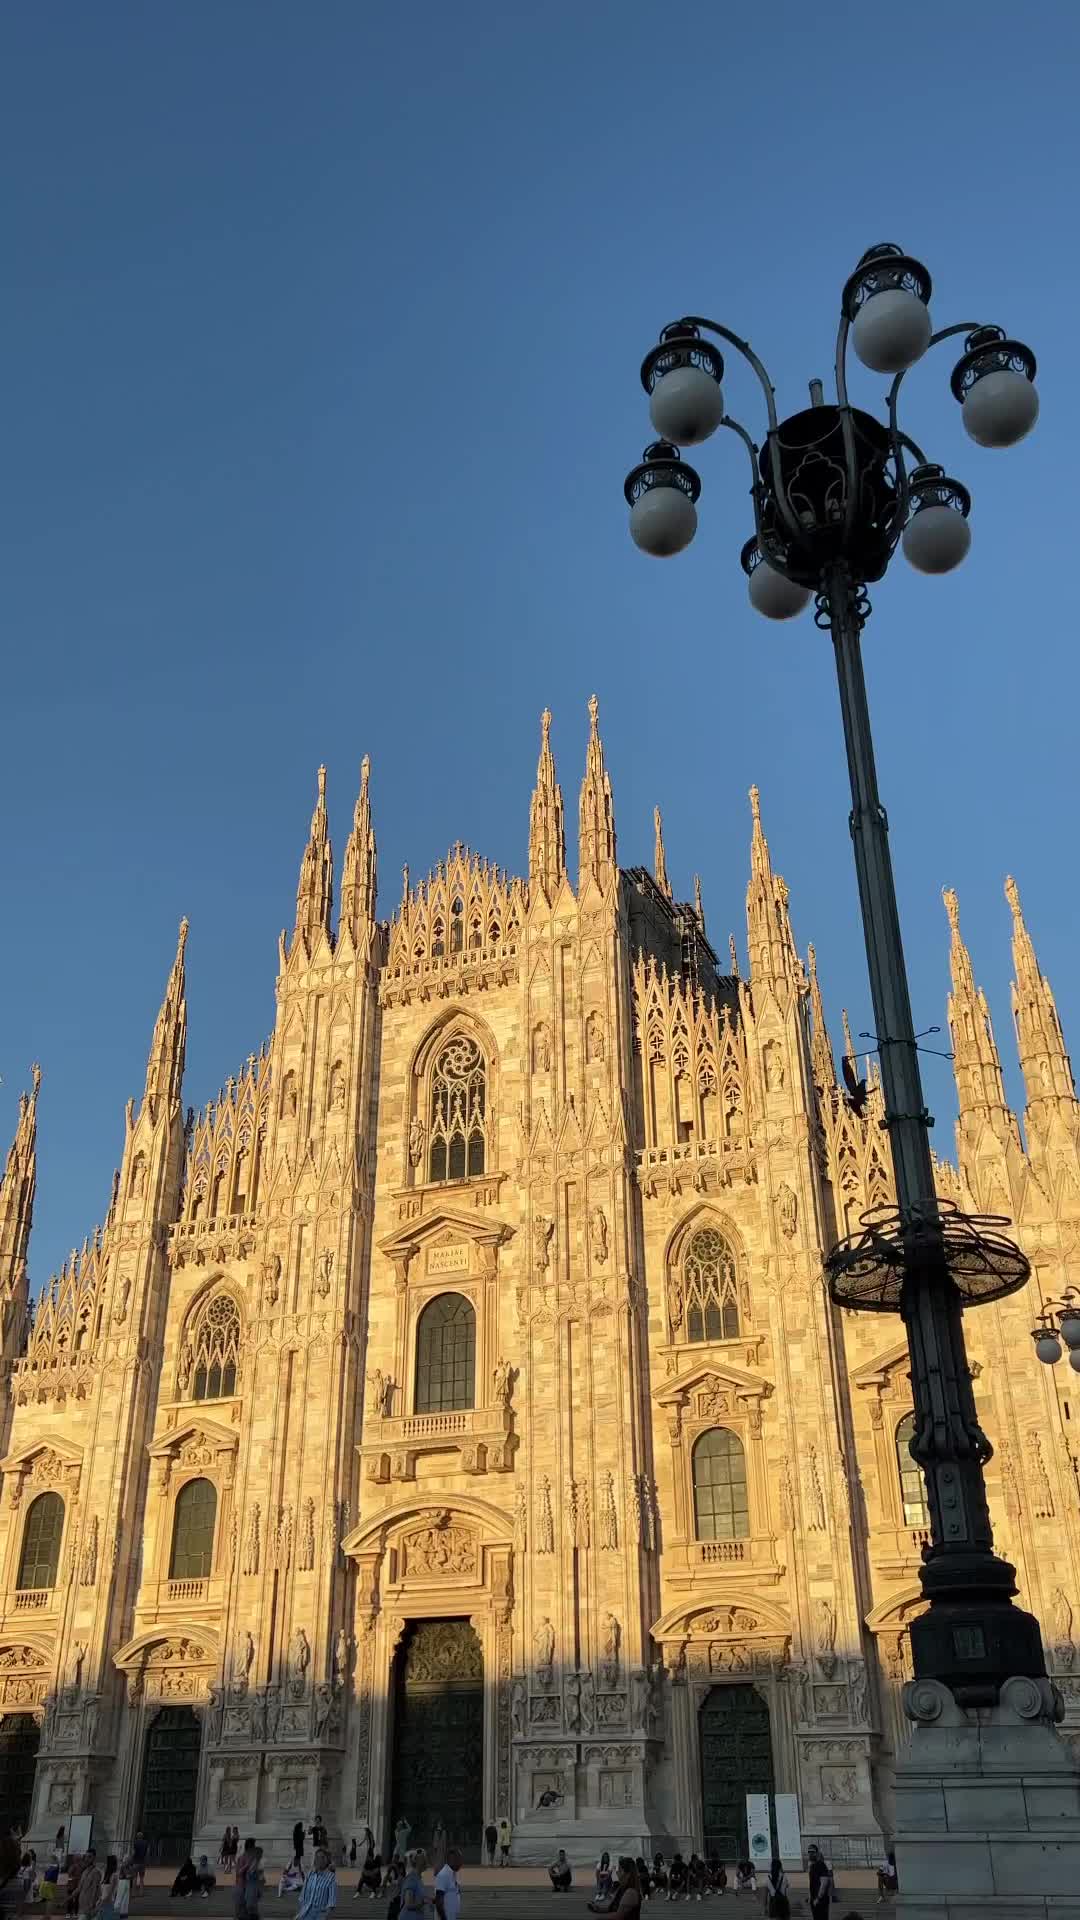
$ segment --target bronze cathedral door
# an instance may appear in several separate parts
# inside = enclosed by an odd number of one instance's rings
[[[746,1793],[773,1793],[773,1774],[769,1708],[752,1684],[733,1684],[713,1687],[702,1705],[699,1718],[702,1785],[702,1822],[706,1857],[715,1852],[723,1862],[730,1864],[747,1857]]]
[[[446,1829],[449,1842],[459,1847],[467,1861],[479,1861],[483,1822],[483,1658],[479,1638],[467,1620],[440,1620],[411,1623],[407,1629],[395,1663],[393,1780],[389,1827],[403,1817],[411,1824],[411,1845],[430,1846],[432,1834],[440,1819]]]
[[[189,1855],[193,1842],[202,1729],[200,1719],[192,1709],[184,1706],[162,1707],[152,1722],[147,1734],[138,1826],[147,1839],[151,1862],[179,1866]]]

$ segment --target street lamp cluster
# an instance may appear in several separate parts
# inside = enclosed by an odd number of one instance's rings
[[[1080,1374],[1080,1291],[1070,1286],[1059,1301],[1048,1300],[1032,1333],[1038,1359],[1048,1365],[1054,1365],[1062,1358],[1063,1348],[1067,1350],[1071,1367]]]
[[[849,548],[857,525],[862,534],[857,572],[862,581],[881,578],[898,540],[914,568],[935,575],[960,565],[970,546],[970,497],[965,487],[927,459],[896,421],[897,398],[903,377],[933,343],[961,333],[967,336],[951,382],[969,436],[982,447],[1011,447],[1032,429],[1038,414],[1034,355],[1000,328],[962,323],[933,334],[929,310],[931,280],[926,268],[890,244],[870,249],[844,287],[837,359],[837,407],[825,406],[820,382],[811,383],[812,407],[780,424],[766,371],[746,343],[713,322],[690,316],[667,327],[642,364],[641,374],[657,439],[625,480],[632,538],[644,551],[663,558],[685,549],[696,532],[700,478],[678,449],[703,442],[721,425],[737,433],[750,452],[756,532],[741,553],[753,607],[771,619],[788,619],[801,612],[820,585],[823,546]],[[703,329],[731,342],[753,367],[765,391],[769,430],[763,453],[741,425],[725,412],[722,353],[703,333]],[[872,371],[893,375],[886,424],[848,403],[844,359],[848,334],[857,357]],[[905,453],[916,461],[909,473]]]
[[[815,598],[815,622],[832,633],[852,794],[850,819],[897,1197],[896,1210],[865,1217],[861,1231],[836,1246],[826,1264],[831,1298],[848,1309],[900,1312],[908,1335],[914,1407],[913,1456],[925,1473],[932,1536],[921,1571],[927,1609],[910,1627],[916,1677],[941,1680],[963,1706],[993,1705],[1010,1675],[1046,1676],[1038,1622],[1013,1604],[1016,1571],[994,1553],[983,1471],[993,1451],[979,1424],[962,1328],[962,1310],[1016,1291],[1029,1278],[1029,1262],[991,1220],[965,1216],[937,1199],[884,811],[879,795],[861,653],[861,630],[870,611],[866,585],[882,578],[899,545],[912,565],[929,574],[949,572],[968,552],[970,495],[898,425],[898,395],[907,373],[937,341],[965,336],[951,382],[968,434],[980,447],[1011,447],[1033,427],[1038,413],[1034,356],[999,327],[965,321],[934,332],[930,318],[931,276],[919,262],[889,243],[866,252],[842,290],[835,368],[836,403],[826,403],[821,381],[810,381],[810,407],[781,421],[768,372],[747,342],[717,322],[691,315],[666,326],[640,368],[656,439],[624,482],[632,538],[644,552],[663,557],[684,550],[696,532],[701,479],[679,452],[726,427],[744,443],[750,463],[754,534],[741,550],[752,606],[772,619],[790,619]],[[765,399],[766,431],[763,445],[725,409],[723,355],[709,334],[729,344],[753,370]],[[849,402],[847,387],[848,341],[871,371],[891,375],[884,421]],[[1072,1317],[1080,1346],[1080,1311]]]

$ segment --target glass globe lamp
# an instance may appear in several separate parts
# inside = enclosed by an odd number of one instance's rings
[[[1036,359],[1024,344],[1006,338],[1002,329],[987,326],[967,335],[965,353],[954,370],[951,380],[952,392],[961,405],[964,427],[975,443],[988,448],[1005,448],[1017,444],[1035,425],[1039,411],[1039,398],[1034,384]]]
[[[947,477],[940,466],[927,464],[914,469],[909,481],[910,513],[902,537],[904,555],[916,570],[931,575],[949,573],[964,560],[970,548],[971,534],[968,518],[971,502],[967,490],[958,482]]]
[[[641,381],[649,397],[650,418],[656,431],[665,440],[679,446],[700,444],[714,432],[724,417],[724,401],[721,383],[724,366],[722,355],[711,343],[701,338],[697,328],[685,321],[664,329],[659,343],[646,357],[641,369]]]
[[[632,539],[641,550],[655,557],[669,557],[684,550],[691,542],[697,527],[696,502],[700,493],[700,479],[694,469],[680,459],[678,449],[662,439],[646,448],[642,462],[630,472],[624,484],[624,494],[630,509],[630,530]]]
[[[919,359],[929,345],[933,327],[928,309],[932,283],[927,269],[889,242],[867,251],[844,291],[844,310],[851,324],[852,342],[858,359],[872,371],[889,374],[903,372]]]
[[[755,610],[768,618],[779,621],[793,618],[803,611],[811,597],[811,590],[790,580],[764,557],[755,537],[746,543],[741,553],[741,563],[748,576],[750,601]]]

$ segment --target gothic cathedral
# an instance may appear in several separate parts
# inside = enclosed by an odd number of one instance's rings
[[[228,1823],[282,1857],[294,1822],[321,1813],[336,1843],[370,1825],[381,1846],[402,1816],[420,1842],[439,1819],[474,1859],[486,1820],[509,1817],[517,1861],[676,1845],[741,1854],[746,1790],[796,1793],[803,1832],[841,1864],[877,1857],[891,1826],[891,1777],[926,1518],[921,1474],[909,1456],[910,1388],[900,1322],[834,1310],[822,1282],[822,1256],[868,1209],[891,1203],[891,1172],[876,1078],[854,1102],[838,1083],[811,950],[803,966],[753,791],[747,974],[709,943],[701,904],[672,898],[658,814],[654,871],[618,868],[612,796],[593,701],[580,802],[576,889],[566,869],[563,809],[545,714],[524,881],[458,846],[381,921],[366,760],[332,920],[333,867],[321,770],[291,938],[281,937],[273,1038],[198,1116],[184,1114],[185,923],[105,1220],[30,1308],[27,1273],[39,1084],[24,1098],[0,1193],[3,1408],[0,1520],[0,1805],[42,1844],[74,1813],[93,1812],[100,1844],[126,1844],[141,1830],[160,1861],[215,1847]],[[998,1539],[1044,1629],[1056,1677],[1080,1729],[1080,1544],[1074,1375],[1038,1364],[1030,1337],[1039,1294],[1061,1294],[1080,1238],[1080,1114],[1058,1018],[1011,883],[1015,1030],[1028,1094],[1023,1136],[1006,1102],[991,1022],[948,894],[952,984],[949,1010],[959,1092],[958,1165],[939,1164],[941,1196],[1012,1220],[1036,1273],[1026,1293],[967,1316]]]

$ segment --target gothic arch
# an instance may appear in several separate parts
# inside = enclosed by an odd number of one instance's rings
[[[472,1012],[459,1006],[450,1006],[436,1016],[417,1044],[410,1065],[410,1074],[414,1081],[428,1076],[434,1055],[453,1029],[459,1028],[468,1033],[476,1042],[485,1056],[490,1078],[494,1077],[498,1064],[498,1048],[493,1031],[483,1019]]]
[[[231,1398],[240,1388],[241,1358],[245,1329],[244,1305],[234,1285],[219,1272],[211,1277],[195,1294],[185,1313],[177,1360],[177,1391],[180,1398],[194,1398],[200,1401]],[[233,1376],[231,1390],[212,1393],[195,1391],[200,1371],[215,1363],[219,1365],[227,1347],[232,1356]],[[207,1317],[218,1300],[227,1302],[235,1318],[236,1332],[234,1340],[216,1339]],[[218,1331],[224,1333],[224,1322]]]
[[[472,1041],[482,1057],[484,1078],[483,1125],[483,1168],[456,1175],[435,1176],[440,1184],[458,1179],[492,1174],[498,1165],[499,1055],[495,1037],[485,1021],[459,1007],[450,1007],[434,1021],[416,1046],[411,1064],[407,1110],[404,1116],[403,1162],[411,1179],[418,1184],[428,1184],[433,1178],[431,1171],[431,1146],[434,1070],[444,1048],[459,1034]]]
[[[752,1303],[747,1276],[748,1264],[743,1236],[730,1216],[708,1202],[698,1202],[673,1228],[665,1248],[666,1302],[669,1340],[688,1344],[685,1265],[691,1245],[699,1232],[709,1228],[721,1237],[731,1254],[733,1273],[733,1293],[738,1316],[733,1331],[706,1335],[703,1339],[745,1339],[752,1323]]]

